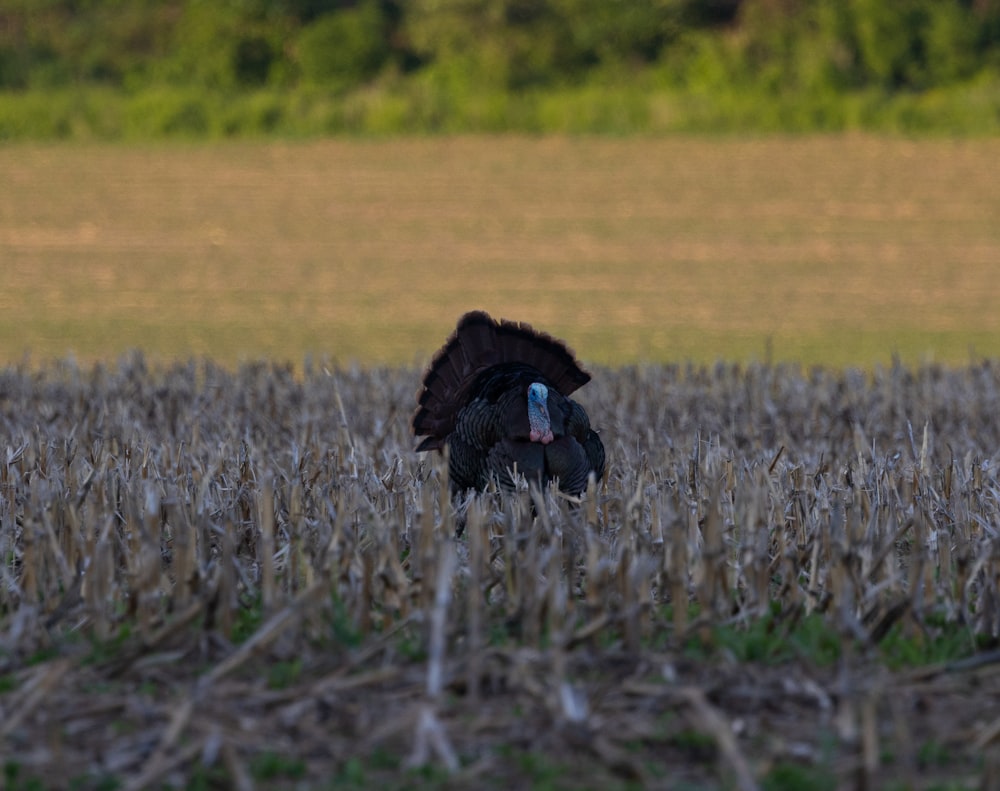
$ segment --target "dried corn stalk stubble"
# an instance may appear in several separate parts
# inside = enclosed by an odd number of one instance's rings
[[[230,371],[205,362],[157,367],[134,355],[112,366],[8,367],[0,375],[0,751],[20,773],[52,783],[114,776],[125,788],[184,784],[198,771],[218,770],[239,786],[267,785],[260,756],[283,755],[296,776],[317,784],[363,756],[369,781],[427,763],[467,783],[531,781],[531,763],[511,756],[539,750],[571,786],[578,782],[713,783],[750,788],[787,762],[869,785],[902,775],[918,787],[943,776],[971,784],[996,782],[1000,693],[995,652],[974,650],[1000,634],[1000,492],[996,472],[1000,435],[1000,369],[988,362],[960,368],[895,366],[869,373],[765,365],[704,367],[658,366],[596,371],[584,402],[608,449],[609,468],[577,504],[557,491],[488,493],[464,503],[467,534],[457,542],[444,461],[415,455],[406,420],[419,372],[399,369],[321,371],[258,363]],[[969,659],[898,670],[879,657],[891,638],[930,646],[941,633],[967,635]],[[718,634],[751,634],[763,624],[784,653],[779,661],[720,646]],[[813,622],[837,658],[826,664],[795,640]],[[952,758],[927,763],[925,744]]]

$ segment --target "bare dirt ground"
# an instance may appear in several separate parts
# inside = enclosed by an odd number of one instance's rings
[[[896,139],[850,136],[745,140],[485,137],[296,143],[112,146],[6,146],[0,149],[0,251],[5,287],[0,293],[0,360],[19,360],[27,350],[39,361],[73,353],[83,360],[111,359],[133,347],[166,359],[196,354],[227,362],[262,358],[301,361],[306,353],[343,362],[416,364],[434,350],[462,312],[476,306],[571,336],[588,360],[617,365],[637,361],[789,359],[834,365],[888,363],[894,351],[911,363],[928,359],[964,363],[978,355],[999,356],[1000,179],[995,178],[1000,142]]]

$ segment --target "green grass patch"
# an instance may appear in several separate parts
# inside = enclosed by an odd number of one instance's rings
[[[291,660],[272,662],[267,669],[268,687],[272,689],[284,689],[294,684],[301,677],[302,669],[302,663],[300,659],[295,659]]]
[[[262,598],[259,593],[246,602],[237,610],[232,629],[231,639],[237,644],[245,642],[262,625],[264,618],[264,614]]]
[[[304,777],[306,770],[306,763],[300,759],[286,756],[273,752],[266,752],[254,756],[250,761],[250,769],[252,776],[261,781],[271,781],[279,779],[295,780]]]
[[[801,661],[817,666],[829,666],[841,656],[844,639],[831,625],[828,619],[819,613],[802,616],[781,612],[780,604],[775,603],[768,613],[745,624],[715,624],[707,630],[699,630],[687,638],[683,648],[686,655],[692,658],[711,658],[723,653],[738,661],[773,664]]]
[[[832,791],[838,787],[838,782],[835,774],[828,768],[785,762],[781,762],[769,770],[761,782],[761,788],[765,791]]]
[[[308,85],[235,91],[203,86],[153,84],[131,93],[94,85],[0,92],[0,141],[117,141],[253,139],[297,139],[339,135],[378,137],[420,134],[476,134],[519,133],[627,135],[700,134],[767,134],[864,132],[941,136],[991,136],[1000,131],[1000,102],[997,98],[997,77],[986,74],[975,80],[930,90],[889,92],[875,87],[851,91],[769,91],[726,80],[706,91],[659,84],[652,74],[620,84],[598,81],[513,92],[490,86],[458,87],[431,73],[404,82],[387,80],[343,91]]]
[[[886,664],[893,669],[918,666],[962,659],[973,655],[977,649],[977,639],[964,624],[952,623],[943,623],[932,618],[925,632],[908,625],[898,624],[893,626],[879,644],[879,651]]]

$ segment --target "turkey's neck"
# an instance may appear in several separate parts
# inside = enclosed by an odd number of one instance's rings
[[[547,403],[548,392],[546,386],[540,383],[533,383],[528,389],[528,415],[530,430],[529,437],[531,441],[546,444],[552,442],[554,438],[551,427],[551,423]]]

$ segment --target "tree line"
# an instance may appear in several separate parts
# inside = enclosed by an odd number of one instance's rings
[[[772,126],[838,127],[849,123],[851,100],[858,125],[883,104],[986,116],[1000,125],[1000,0],[495,0],[0,0],[0,135],[11,136],[12,116],[20,112],[26,129],[45,110],[30,95],[61,95],[50,111],[72,113],[95,134],[128,120],[100,117],[100,102],[136,118],[162,101],[181,128],[227,130],[214,108],[227,108],[232,134],[253,126],[286,128],[295,116],[308,129],[309,114],[320,128],[381,125],[430,129],[556,127],[595,102],[609,125],[668,126],[701,116],[704,125],[753,113],[750,99]],[[650,96],[668,97],[659,111]],[[74,111],[70,93],[83,91]],[[589,122],[600,131],[602,122],[598,116]]]

